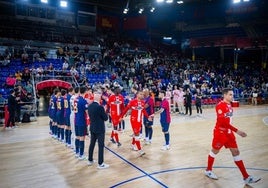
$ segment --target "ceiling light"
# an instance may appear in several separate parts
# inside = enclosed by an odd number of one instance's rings
[[[242,1],[240,0],[233,0],[233,3],[240,3]]]
[[[128,8],[125,8],[123,12],[125,14],[127,14],[129,10]]]
[[[61,0],[60,2],[60,6],[63,7],[65,7],[65,9],[68,5],[67,1]]]
[[[166,0],[166,3],[173,3],[173,0]]]

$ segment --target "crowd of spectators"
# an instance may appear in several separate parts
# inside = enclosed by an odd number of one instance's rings
[[[30,68],[25,67],[23,71],[17,71],[14,75],[10,75],[6,81],[6,87],[12,87],[22,80],[26,83],[28,82],[32,73],[37,81],[41,80],[52,72],[60,76],[74,76],[80,85],[91,85],[95,83],[90,82],[89,74],[99,74],[108,73],[109,77],[102,81],[107,84],[118,83],[126,89],[134,87],[139,88],[148,88],[156,92],[161,89],[171,89],[176,85],[190,90],[192,94],[199,92],[205,97],[221,93],[222,88],[229,87],[233,88],[235,93],[235,98],[246,98],[253,97],[254,92],[260,97],[267,98],[268,78],[267,72],[263,71],[260,67],[252,66],[240,66],[236,71],[231,64],[226,64],[215,61],[199,60],[193,61],[184,57],[177,51],[158,44],[154,45],[136,41],[137,42],[116,39],[113,40],[108,36],[99,39],[101,47],[101,53],[91,53],[86,49],[80,49],[78,44],[71,47],[67,44],[57,51],[57,58],[62,60],[62,65],[56,70],[52,63],[48,66],[43,66],[35,67],[34,65]],[[33,63],[37,62],[46,61],[36,51],[33,56]],[[27,56],[27,50],[24,50],[21,57],[23,62]]]

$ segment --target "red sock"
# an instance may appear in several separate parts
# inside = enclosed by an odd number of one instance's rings
[[[140,140],[136,140],[135,142],[138,150],[141,150],[141,147]]]
[[[111,134],[111,138],[115,137],[114,136],[114,131],[112,130]]]
[[[133,136],[132,141],[132,145],[136,144],[135,143],[135,138]]]
[[[119,141],[118,133],[116,131],[114,134],[116,142],[118,143]]]
[[[246,170],[246,169],[242,160],[238,160],[240,161],[235,161],[235,163],[241,172],[243,176],[244,180],[245,179],[249,177],[249,175]]]
[[[213,157],[209,154],[208,156],[208,160],[207,169],[205,170],[210,171],[212,170],[212,168],[214,161],[215,158]]]

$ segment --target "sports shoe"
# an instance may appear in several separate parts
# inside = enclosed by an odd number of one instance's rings
[[[75,157],[78,158],[79,157],[79,153],[75,153]]]
[[[104,163],[103,162],[100,166],[99,164],[97,168],[100,169],[104,169],[109,168],[109,165]]]
[[[138,151],[138,150],[136,146],[132,144],[131,147],[132,150],[134,151]]]
[[[169,145],[165,145],[160,149],[163,150],[169,150],[170,148],[170,146]]]
[[[78,158],[79,160],[83,160],[86,159],[86,156],[82,155],[81,157],[81,154]]]
[[[216,180],[218,180],[218,178],[215,173],[214,173],[210,170],[206,170],[205,173],[205,175],[209,178]]]
[[[146,154],[145,153],[143,150],[139,150],[139,155],[140,157]]]
[[[117,142],[112,138],[111,137],[110,142],[112,142],[114,144]]]
[[[117,144],[118,148],[119,147],[122,145],[119,141]]]
[[[255,183],[261,180],[261,178],[257,177],[249,176],[248,178],[244,179],[244,181],[246,185],[250,184]]]
[[[88,166],[92,166],[96,161],[94,160],[92,161],[88,161]]]

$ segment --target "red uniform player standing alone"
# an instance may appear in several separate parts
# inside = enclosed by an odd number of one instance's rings
[[[205,172],[206,176],[212,179],[218,179],[216,175],[212,172],[212,168],[216,154],[218,154],[220,150],[223,146],[230,149],[235,163],[239,169],[244,179],[245,184],[257,183],[261,179],[249,175],[244,165],[244,164],[239,155],[240,154],[235,137],[234,132],[242,137],[246,137],[247,135],[246,133],[234,127],[231,123],[231,119],[233,114],[233,110],[231,106],[231,102],[233,101],[233,93],[232,89],[223,89],[223,100],[217,104],[216,108],[217,120],[214,130],[214,135],[212,143],[212,148],[210,153],[208,156],[208,161],[207,168]]]

